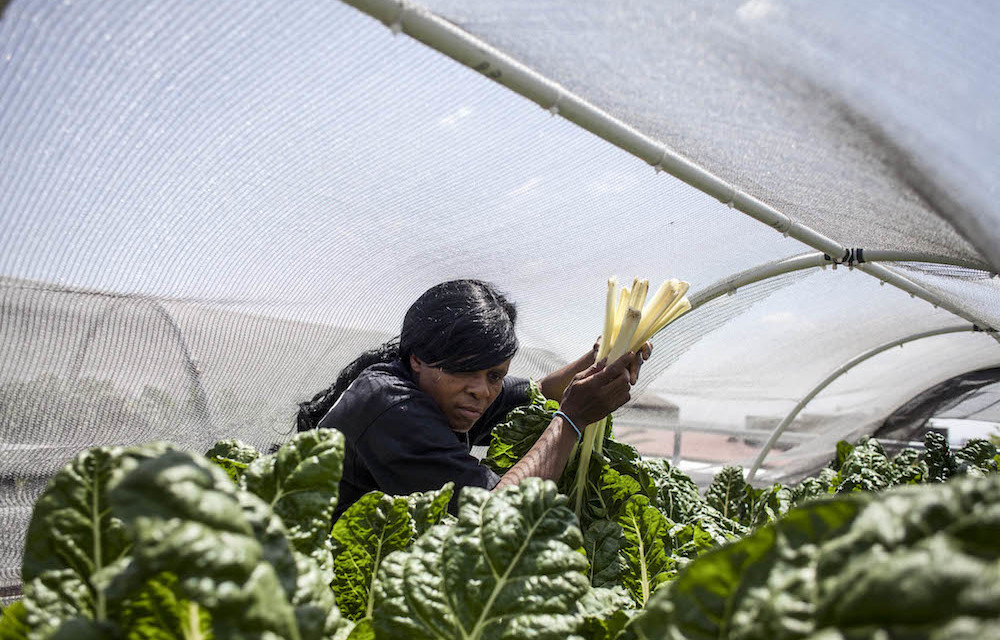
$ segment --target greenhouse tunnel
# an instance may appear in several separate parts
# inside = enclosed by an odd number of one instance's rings
[[[492,281],[518,304],[520,350],[510,373],[535,378],[575,358],[600,334],[607,277],[687,280],[692,310],[657,335],[632,401],[615,414],[615,435],[649,457],[666,458],[704,487],[724,465],[741,465],[757,484],[797,481],[827,465],[839,442],[872,435],[899,447],[961,421],[1000,424],[1000,203],[998,6],[971,2],[849,2],[806,7],[780,0],[608,4],[599,2],[316,0],[237,2],[17,0],[0,4],[0,351],[0,599],[18,596],[23,540],[34,503],[53,473],[86,447],[166,441],[201,452],[221,438],[238,438],[265,452],[293,438],[295,407],[329,384],[355,355],[396,335],[408,303],[433,283],[465,277]]]

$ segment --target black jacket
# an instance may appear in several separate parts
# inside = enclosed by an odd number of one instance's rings
[[[367,492],[377,489],[388,494],[403,495],[418,491],[436,490],[449,481],[454,482],[456,490],[450,508],[454,512],[460,487],[471,486],[492,489],[499,481],[499,477],[470,454],[472,445],[488,444],[493,429],[513,408],[529,404],[528,380],[506,377],[500,394],[467,434],[452,432],[446,418],[431,397],[419,389],[400,361],[373,365],[364,370],[319,423],[319,428],[335,428],[344,434],[346,442],[344,466],[334,521],[352,504]]]

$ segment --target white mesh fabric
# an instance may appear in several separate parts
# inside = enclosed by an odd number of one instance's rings
[[[405,308],[429,285],[454,277],[492,280],[518,303],[522,345],[513,373],[539,375],[583,353],[600,331],[606,277],[685,278],[697,292],[734,273],[804,251],[806,247],[701,194],[473,72],[337,2],[52,2],[12,1],[0,22],[0,314],[0,589],[16,583],[24,526],[48,474],[83,447],[164,439],[198,451],[222,437],[239,437],[263,449],[290,437],[295,406],[323,387],[359,352],[396,334]],[[898,97],[920,113],[876,117],[898,102],[864,98],[850,77],[862,62],[840,40],[845,21],[800,15],[794,7],[752,30],[740,21],[770,4],[660,5],[650,20],[641,5],[456,5],[434,2],[443,14],[795,218],[850,246],[931,251],[974,262],[983,257],[937,215],[941,208],[914,184],[897,152],[945,142],[961,159],[941,175],[944,195],[956,197],[954,172],[966,178],[964,194],[979,197],[996,156],[980,152],[995,139],[988,82],[970,86],[971,115],[955,119],[930,141],[907,136],[951,103],[927,99],[927,83]],[[860,274],[798,273],[752,285],[694,311],[660,336],[637,391],[646,407],[619,415],[620,432],[649,454],[671,455],[673,425],[686,429],[682,454],[710,469],[724,461],[747,463],[770,425],[832,368],[865,349],[912,332],[956,323],[955,317]],[[769,461],[771,477],[790,477],[827,452],[828,440],[870,430],[901,396],[994,357],[998,345],[979,335],[979,342],[928,341],[924,376],[904,381],[872,374],[867,386],[823,394],[786,438]],[[901,265],[897,271],[986,318],[998,318],[994,286],[970,270],[953,277]],[[717,435],[736,440],[705,461],[698,446],[718,446]],[[972,56],[973,77],[992,68],[991,56]],[[822,63],[839,50],[843,64],[826,78]],[[815,45],[799,58],[787,54],[802,42]],[[868,46],[885,32],[866,28]]]
[[[885,2],[875,6],[862,2],[825,3],[821,8],[776,0],[730,0],[709,2],[632,2],[609,9],[604,2],[462,2],[454,0],[430,0],[425,4],[438,14],[617,117],[791,216],[850,246],[923,251],[977,259],[970,241],[1000,269],[1000,208],[996,205],[1000,126],[990,107],[1000,98],[994,79],[998,74],[996,6],[979,3]],[[964,241],[941,218],[959,226]]]

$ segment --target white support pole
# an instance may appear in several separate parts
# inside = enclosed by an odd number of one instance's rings
[[[763,463],[766,456],[777,442],[781,435],[808,403],[825,388],[855,366],[883,352],[906,343],[930,337],[954,333],[975,331],[975,327],[966,325],[949,327],[915,334],[889,342],[864,352],[836,369],[818,384],[798,402],[792,410],[775,428],[755,459],[747,476],[747,483],[752,480]]]
[[[704,289],[698,291],[688,297],[692,311],[710,301],[751,284],[796,271],[823,266],[830,263],[822,252],[811,252],[752,268],[725,278]]]
[[[424,8],[411,4],[405,0],[343,0],[344,2],[381,21],[395,32],[402,32],[576,124],[599,137],[728,205],[811,247],[831,256],[838,262],[848,253],[843,245],[808,227],[792,220],[786,215],[746,193],[594,106],[562,87]],[[997,329],[980,319],[973,319],[931,292],[905,279],[886,272],[862,268],[865,272],[900,288],[971,321],[980,327],[991,331]]]

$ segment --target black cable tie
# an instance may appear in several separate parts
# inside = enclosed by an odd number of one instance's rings
[[[828,254],[824,253],[823,256],[826,261],[832,261],[832,257]]]
[[[863,254],[863,248],[856,248],[855,251],[856,260],[858,264],[861,264],[865,262]]]

